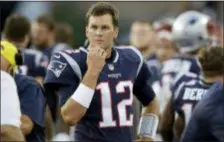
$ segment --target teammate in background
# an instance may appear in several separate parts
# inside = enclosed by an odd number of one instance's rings
[[[164,132],[162,133],[164,137],[164,140],[167,141],[171,140],[171,135],[165,130],[171,129],[174,124],[175,128],[174,132],[177,140],[180,138],[185,126],[187,126],[188,122],[190,118],[194,108],[199,101],[200,101],[212,84],[223,79],[223,57],[224,59],[222,48],[220,47],[213,47],[206,49],[207,48],[203,49],[200,53],[199,60],[202,67],[203,74],[204,74],[203,78],[197,77],[195,74],[195,78],[183,80],[174,93],[165,111],[161,121]],[[174,121],[174,114],[176,113],[179,115],[175,123]]]
[[[17,73],[18,74],[32,76],[41,84],[43,83],[43,79],[45,75],[47,66],[49,61],[48,62],[49,59],[40,52],[34,49],[28,49],[26,48],[29,40],[30,30],[30,23],[28,19],[22,15],[16,14],[11,14],[7,19],[4,25],[3,35],[3,39],[4,39],[12,43],[18,48],[19,48],[23,55],[23,65],[19,66]],[[52,130],[50,126],[52,120],[51,115],[49,109],[47,109],[46,121],[47,126],[46,124],[47,130],[46,128],[47,137],[51,137]],[[22,77],[26,78],[25,76]]]
[[[19,98],[18,97],[17,88],[14,80],[11,76],[10,74],[16,65],[16,63],[15,59],[11,60],[7,60],[7,56],[6,58],[3,54],[2,55],[4,48],[1,43],[1,94],[1,121],[1,129],[0,140],[3,141],[24,141],[24,137],[22,133],[20,128],[21,122],[20,117],[21,119],[21,114]],[[14,54],[17,51],[15,49]],[[7,53],[9,54],[13,54],[13,53]]]
[[[74,36],[73,38],[74,35],[73,32],[73,28],[67,23],[62,22],[58,22],[56,25],[56,32],[55,39],[57,43],[64,43],[70,45],[72,48],[73,44],[74,39],[73,41]]]
[[[44,129],[45,125],[44,122],[46,102],[43,90],[39,84],[34,78],[18,74],[14,74],[17,68],[17,66],[14,66],[14,70],[10,73],[13,75],[16,82],[18,93],[22,115],[21,118],[21,129],[27,141],[45,141]],[[1,45],[3,48],[1,51],[1,55],[6,58],[6,60],[10,62],[11,60],[11,63],[14,59],[16,63],[16,65],[22,65],[23,61],[23,59],[22,55],[13,44],[12,44],[7,41],[1,41]]]
[[[113,47],[113,40],[118,36],[118,14],[115,8],[111,4],[100,2],[91,6],[86,15],[86,35],[89,41],[89,45],[87,49],[82,47],[78,50],[64,51],[55,53],[52,57],[45,80],[45,87],[55,92],[55,91],[59,93],[59,101],[61,108],[61,112],[65,122],[71,126],[76,125],[75,132],[75,141],[117,141],[128,142],[133,140],[131,136],[131,131],[133,124],[133,109],[132,111],[133,94],[135,94],[144,106],[143,113],[139,128],[140,140],[151,140],[157,131],[159,109],[154,92],[147,82],[152,75],[149,71],[146,64],[143,59],[140,52],[131,46],[123,47],[121,46]]]
[[[223,79],[224,73],[224,55],[223,48],[210,48],[212,49],[205,50],[200,59],[205,76],[210,76],[210,79],[207,81],[213,82],[217,81],[217,83],[211,87],[205,95],[205,97],[199,102],[195,108],[190,120],[186,128],[185,129],[181,139],[182,142],[195,141],[224,141],[224,123],[223,118],[224,118],[223,114],[224,110],[224,93],[223,95],[224,89]]]
[[[149,22],[148,21],[138,20],[134,22],[133,21],[130,32],[130,44],[137,48],[141,53],[144,59],[148,61],[149,59],[155,61],[153,60],[157,61],[155,56],[154,55],[154,47],[152,42],[154,35],[152,28]],[[134,108],[133,106],[135,116],[137,116],[134,119],[134,123],[133,136],[136,137],[137,135],[137,130],[139,121],[141,114],[141,104],[135,96],[134,99]],[[150,79],[152,80],[152,76]],[[155,76],[155,73],[154,74]]]
[[[152,57],[153,59],[154,51],[153,40],[155,40],[155,36],[153,32],[152,28],[149,22],[145,21],[141,21],[139,20],[134,22],[131,27],[130,38],[130,44],[138,48],[139,50],[142,54],[145,60],[147,60]]]
[[[11,14],[6,20],[3,31],[3,38],[8,41],[9,41],[15,45],[21,50],[24,55],[24,61],[23,65],[19,67],[19,69],[18,73],[20,74],[32,76],[36,78],[38,82],[42,82],[41,79],[41,77],[45,76],[46,71],[46,67],[48,62],[46,58],[47,57],[44,57],[42,53],[36,50],[32,49],[27,49],[28,41],[29,43],[30,27],[30,23],[28,19],[25,16],[17,14]]]
[[[32,31],[31,33],[33,46],[30,48],[34,48],[40,51],[50,59],[53,52],[68,49],[70,49],[69,45],[65,44],[61,44],[56,42],[56,22],[50,16],[44,15],[40,15],[32,25]]]
[[[162,73],[161,72],[163,63],[170,59],[178,54],[178,52],[175,44],[172,40],[172,37],[171,32],[170,32],[166,30],[161,30],[156,33],[157,35],[156,47],[155,54],[159,62],[156,64],[158,64],[156,69],[154,68],[150,68],[155,70],[153,72],[156,76],[152,82],[152,86],[156,94],[159,99],[160,103],[160,113],[162,113],[169,99],[169,96],[166,95],[166,92],[163,92],[164,90],[160,88],[163,88],[163,84],[161,82]]]
[[[167,61],[163,64],[162,75],[162,79],[161,81],[163,85],[163,90],[165,90],[170,97],[171,95],[171,90],[173,93],[173,87],[170,91],[171,86],[176,84],[180,84],[178,81],[181,77],[184,72],[189,72],[197,74],[198,76],[201,75],[201,68],[197,58],[200,49],[212,44],[213,40],[213,37],[215,29],[215,25],[211,22],[211,18],[208,16],[202,13],[195,11],[187,11],[178,16],[173,25],[172,31],[172,35],[173,39],[176,44],[178,49],[179,49],[180,55],[173,58]]]
[[[212,37],[214,33],[215,29],[215,25],[211,23],[210,17],[202,13],[195,11],[187,11],[178,16],[173,25],[172,32],[174,42],[177,44],[177,48],[179,49],[180,55],[173,58],[165,62],[162,71],[163,76],[161,81],[163,84],[163,91],[169,96],[174,95],[174,92],[176,92],[178,87],[182,82],[186,82],[193,78],[197,78],[201,76],[201,68],[200,64],[198,60],[199,51],[204,48],[208,48],[212,41]],[[171,140],[172,137],[172,125],[168,125],[171,127],[164,127],[163,132],[164,136],[166,133]],[[164,116],[172,114],[168,110],[171,110],[172,98],[171,98],[167,105]],[[180,123],[183,121],[176,120],[175,127],[183,127],[185,123]],[[166,122],[161,121],[161,123],[165,123],[167,124],[172,121],[172,116],[164,121]]]

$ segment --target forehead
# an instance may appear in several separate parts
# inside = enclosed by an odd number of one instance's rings
[[[132,24],[131,30],[145,30],[150,31],[151,29],[150,25],[148,23],[136,22]]]
[[[109,25],[113,26],[112,16],[109,14],[105,14],[103,15],[95,16],[93,15],[89,17],[89,23],[88,21],[89,25],[99,25],[97,26],[105,25]]]
[[[32,29],[36,29],[47,30],[47,27],[44,23],[34,22],[32,24]]]

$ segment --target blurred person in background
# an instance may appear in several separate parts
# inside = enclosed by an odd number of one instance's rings
[[[24,61],[23,65],[19,67],[19,69],[17,73],[25,75],[27,75],[35,77],[38,82],[42,83],[44,79],[42,79],[45,75],[47,63],[48,62],[46,57],[40,52],[34,49],[27,49],[27,46],[29,42],[31,25],[29,21],[25,16],[18,14],[12,14],[8,17],[7,17],[6,21],[4,24],[3,35],[3,39],[4,39],[13,43],[22,52],[24,57]]]
[[[155,54],[157,58],[158,62],[157,63],[157,68],[152,68],[150,69],[154,70],[154,77],[152,82],[152,86],[155,92],[159,99],[160,103],[160,113],[162,114],[163,111],[167,102],[168,102],[169,98],[166,94],[167,93],[163,92],[161,80],[162,74],[161,72],[163,63],[168,60],[177,55],[178,53],[176,46],[172,40],[172,35],[170,31],[164,30],[160,30],[162,31],[157,31],[157,37],[155,47],[156,47]]]
[[[207,94],[203,94],[203,98],[196,106],[187,125],[182,136],[181,140],[182,142],[195,141],[224,141],[224,123],[223,119],[224,105],[224,93],[223,95],[224,89],[223,85],[224,69],[224,55],[223,48],[218,47],[216,48],[205,49],[199,59],[201,64],[204,75],[204,81],[211,84],[215,84],[208,90]],[[195,97],[195,92],[191,90],[192,91],[187,98],[200,98],[198,96],[202,93],[199,89],[197,92],[197,96]]]
[[[0,140],[3,141],[24,141],[24,137],[20,128],[21,126],[21,112],[17,89],[16,84],[11,74],[13,71],[16,65],[15,56],[11,59],[10,60],[6,54],[10,55],[10,53],[13,57],[17,52],[16,48],[14,48],[11,46],[6,47],[1,41],[1,61],[1,94],[1,123],[1,129]],[[9,49],[4,49],[7,48]]]
[[[14,59],[15,61],[15,65],[11,73],[15,80],[17,87],[20,104],[21,112],[22,112],[21,119],[21,125],[20,127],[27,141],[45,141],[45,137],[44,132],[45,125],[44,121],[45,115],[45,110],[46,102],[43,90],[39,83],[33,78],[24,75],[16,74],[15,73],[17,69],[17,66],[22,65],[23,61],[23,57],[21,52],[11,43],[8,43],[10,42],[3,40],[5,41],[1,41],[1,45],[3,48],[1,51],[1,55],[6,58],[7,61],[12,62],[14,63]]]
[[[144,59],[148,61],[149,59],[151,60],[155,59],[153,45],[152,41],[154,40],[154,34],[152,30],[152,27],[148,21],[138,20],[134,22],[133,21],[130,31],[130,44],[137,48],[141,53]],[[136,117],[133,119],[135,119],[134,122],[133,136],[135,137],[137,136],[137,132],[138,124],[141,114],[141,106],[139,101],[135,96],[134,99],[134,112]]]
[[[49,61],[50,61],[51,57],[54,52],[62,50],[71,49],[71,48],[68,44],[59,42],[56,41],[56,37],[57,37],[59,41],[59,37],[61,38],[63,34],[62,32],[62,35],[55,35],[57,34],[61,34],[56,31],[61,29],[60,24],[57,30],[57,23],[51,16],[47,15],[40,15],[32,24],[31,36],[32,40],[32,44],[31,48],[37,49],[38,50],[47,57],[48,60]],[[60,107],[56,106],[56,104],[57,96],[51,96],[47,95],[47,99],[49,106],[50,109],[52,113],[53,121],[57,123],[57,115],[56,110]],[[65,127],[56,129],[56,133],[58,131],[67,131],[67,128],[63,128]],[[45,90],[47,94],[49,94],[47,91],[49,90]],[[68,41],[69,41],[69,39],[65,39]],[[49,62],[47,63],[47,67],[49,63]],[[60,114],[59,116],[59,121],[60,119]],[[64,39],[63,40],[66,38],[64,37],[63,36]],[[52,140],[52,135],[51,138]]]
[[[53,18],[47,15],[41,15],[33,22],[32,27],[31,33],[32,41],[32,47],[30,48],[34,48],[40,51],[49,58],[48,59],[49,61],[53,52],[63,50],[72,48],[69,45],[65,44],[57,43],[56,39],[56,29],[57,31],[56,22]],[[60,36],[58,35],[57,35],[58,38]]]
[[[82,47],[77,50],[64,51],[56,52],[52,57],[45,80],[45,87],[52,91],[52,95],[55,95],[55,91],[59,93],[59,102],[61,107],[61,111],[64,121],[69,125],[76,126],[74,134],[75,140],[80,141],[117,141],[128,142],[133,140],[131,133],[133,122],[132,104],[133,98],[133,93],[137,96],[144,106],[142,116],[142,120],[139,127],[140,131],[139,130],[140,139],[151,141],[156,131],[158,123],[158,112],[159,110],[155,95],[152,89],[147,83],[147,81],[151,76],[146,64],[144,62],[140,52],[131,46],[124,47],[122,46],[114,46],[114,40],[118,34],[118,14],[116,8],[107,3],[100,2],[91,6],[86,15],[86,33],[89,43],[87,48]],[[146,124],[154,125],[152,127],[148,125],[146,127]],[[135,70],[139,67],[139,71]],[[134,77],[134,81],[130,78]],[[132,80],[134,84],[132,86]]]
[[[19,89],[24,88],[24,87],[21,83],[21,81],[25,81],[26,84],[32,83],[34,87],[34,93],[32,94],[36,94],[35,87],[40,89],[41,90],[41,89],[38,85],[31,77],[25,76],[26,75],[33,76],[40,84],[43,83],[43,78],[45,74],[46,70],[46,57],[40,52],[34,49],[28,49],[26,48],[29,40],[30,30],[30,23],[28,19],[22,15],[18,14],[11,14],[6,20],[3,31],[3,39],[9,41],[15,45],[22,52],[23,56],[23,63],[22,65],[18,67],[18,71],[16,71],[16,75],[15,76],[17,82],[18,80]],[[47,134],[51,133],[52,130],[50,128],[50,122],[51,118],[49,110],[47,108],[46,123],[47,121],[46,129],[47,127],[46,132]],[[32,87],[25,89],[29,92]],[[41,123],[41,127],[44,127],[43,123]],[[38,118],[42,117],[41,114]],[[42,109],[41,105],[39,108]],[[38,91],[40,93],[43,91]],[[41,122],[41,119],[37,119],[40,120]],[[41,97],[42,93],[40,96]]]
[[[162,73],[162,77],[161,82],[162,82],[164,91],[166,92],[168,96],[171,96],[171,90],[174,90],[172,89],[170,90],[171,86],[176,86],[171,88],[177,88],[178,84],[179,84],[178,81],[184,73],[185,72],[189,72],[197,74],[199,77],[201,74],[201,68],[197,58],[199,52],[201,48],[207,47],[207,45],[212,45],[212,43],[216,42],[213,37],[215,33],[214,33],[216,29],[216,26],[209,16],[206,15],[202,13],[195,11],[187,11],[178,16],[178,17],[175,21],[172,28],[172,37],[178,49],[179,53],[179,55],[174,57],[173,58],[168,60],[163,63]]]
[[[152,27],[149,22],[141,20],[138,20],[133,23],[132,24],[130,32],[130,44],[138,48],[138,49],[142,54],[145,60],[147,60],[153,56],[154,54],[154,50],[153,46],[152,46],[154,42],[153,41],[155,40],[155,36],[153,32]]]
[[[169,125],[179,125],[179,127],[174,127],[176,128],[175,135],[177,136],[175,140],[179,141],[183,131],[186,126],[187,126],[194,108],[199,101],[203,98],[207,91],[214,83],[218,81],[223,80],[223,52],[221,47],[212,47],[208,48],[205,48],[200,51],[199,58],[200,63],[202,67],[203,75],[204,73],[203,77],[197,77],[184,81],[181,82],[174,94],[170,105],[165,111],[166,111],[163,116],[163,120],[160,122],[163,124],[162,129],[166,129],[168,127],[172,127]],[[162,133],[165,139],[163,140],[170,140],[165,136],[170,136],[167,132],[167,134]],[[174,116],[177,112],[178,116],[175,123],[174,119]],[[168,120],[172,118],[173,120],[168,123]],[[164,117],[166,117],[167,120],[166,121]],[[169,119],[167,119],[168,116]]]
[[[48,59],[49,62],[51,58],[51,57],[54,52],[64,50],[71,49],[71,46],[66,43],[67,42],[71,42],[72,38],[71,35],[72,29],[68,25],[60,23],[59,24],[51,17],[47,15],[40,15],[34,22],[32,25],[32,34],[31,32],[32,39],[32,46],[31,48],[37,49],[45,55]],[[55,125],[53,135],[61,132],[68,133],[70,129],[66,126],[62,120],[61,115],[57,113],[60,110],[56,110],[60,108],[56,105],[56,100],[58,100],[57,96],[51,96],[47,95],[47,98],[50,109],[52,113],[53,119]],[[45,90],[48,95],[48,90]],[[51,139],[55,136],[51,136],[50,140]],[[47,65],[49,64],[48,62]]]
[[[57,43],[64,43],[70,45],[72,48],[74,40],[73,39],[74,33],[73,35],[73,30],[72,26],[68,23],[64,22],[57,22],[56,27],[56,35],[55,39]]]
[[[164,93],[169,97],[169,100],[162,117],[161,123],[163,127],[161,129],[163,137],[165,141],[170,141],[174,139],[179,140],[180,136],[182,130],[184,125],[184,121],[180,121],[180,119],[174,119],[173,113],[170,113],[173,108],[172,102],[174,101],[176,92],[181,83],[188,81],[195,78],[200,78],[202,75],[201,70],[201,66],[198,60],[198,57],[201,49],[211,47],[212,40],[212,36],[215,30],[215,25],[211,21],[210,17],[202,13],[195,11],[188,11],[179,15],[175,21],[172,28],[172,33],[173,39],[180,53],[181,54],[165,62],[163,65],[162,73],[163,77],[161,81],[163,84],[162,88]],[[172,125],[175,120],[174,131],[173,133],[173,125]]]

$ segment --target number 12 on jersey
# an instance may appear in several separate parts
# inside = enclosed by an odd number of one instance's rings
[[[133,124],[133,114],[130,114],[129,118],[128,116],[127,118],[126,108],[127,106],[131,106],[133,101],[133,92],[132,94],[133,85],[132,81],[119,81],[115,87],[116,95],[121,95],[125,93],[125,88],[131,89],[130,90],[129,98],[123,100],[118,103],[116,109],[117,107],[118,115],[118,121],[120,122],[116,122],[113,118],[113,113],[112,106],[113,102],[112,101],[112,96],[110,88],[110,84],[107,82],[102,82],[97,85],[96,89],[100,91],[101,93],[101,97],[102,115],[102,121],[98,123],[100,127],[113,127],[120,126],[118,127],[127,126],[132,126]]]

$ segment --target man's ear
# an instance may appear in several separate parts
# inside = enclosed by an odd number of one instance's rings
[[[88,37],[88,29],[86,25],[85,30],[86,37]]]
[[[119,28],[117,27],[115,27],[114,38],[117,38],[119,32]]]

